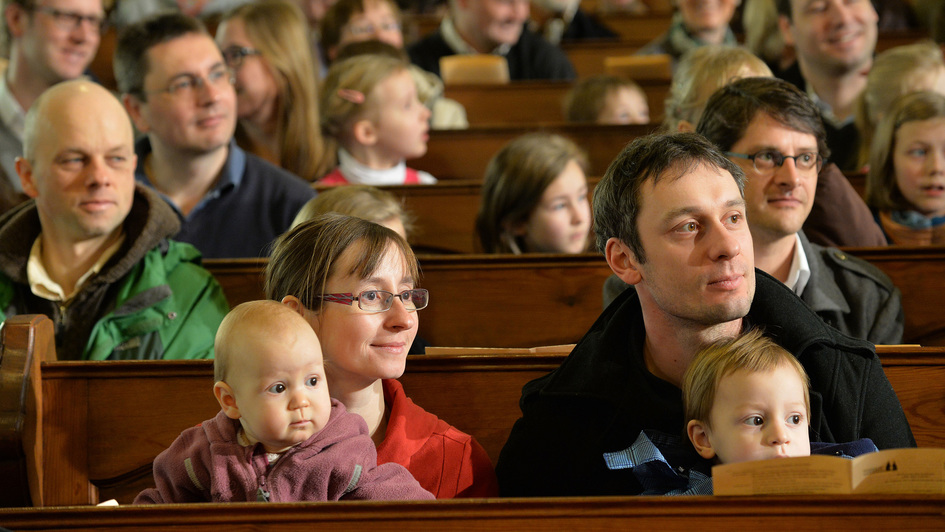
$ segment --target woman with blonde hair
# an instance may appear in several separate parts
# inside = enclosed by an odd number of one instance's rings
[[[312,57],[305,20],[298,6],[287,0],[264,0],[245,4],[228,13],[221,22],[216,37],[228,66],[235,72],[239,122],[236,133],[237,143],[243,148],[309,181],[315,181],[333,167],[334,158],[324,147],[319,122],[316,68]]]
[[[694,132],[707,102],[710,96],[718,89],[738,79],[748,77],[773,77],[770,68],[761,60],[745,48],[725,45],[707,45],[690,51],[684,55],[680,61],[669,90],[664,109],[665,115],[662,128],[666,133],[685,132]]]
[[[940,46],[931,41],[923,41],[916,43],[892,48],[877,55],[867,78],[867,85],[857,102],[855,119],[861,142],[858,164],[861,168],[870,162],[870,148],[877,124],[896,99],[907,93],[922,91],[933,91],[945,94],[945,60]]]
[[[586,174],[588,163],[585,153],[571,141],[559,135],[543,133],[530,133],[512,140],[493,157],[488,165],[482,190],[482,200],[476,222],[476,231],[482,251],[489,253],[580,253],[586,251],[590,232],[591,220]]]

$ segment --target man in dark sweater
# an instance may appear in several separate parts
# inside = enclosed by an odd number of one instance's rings
[[[529,0],[451,0],[449,13],[437,31],[409,47],[408,53],[413,63],[440,76],[439,58],[459,54],[486,54],[491,53],[504,56],[508,62],[511,80],[572,79],[576,76],[574,69],[566,55],[560,49],[524,27],[529,15]]]
[[[525,385],[520,403],[524,415],[515,424],[496,466],[502,496],[641,494],[642,488],[630,469],[608,469],[603,454],[627,449],[643,428],[678,434],[685,424],[680,384],[689,362],[702,346],[719,338],[735,336],[748,327],[756,327],[797,357],[811,378],[811,442],[844,442],[870,437],[881,449],[916,445],[904,414],[871,343],[850,338],[829,327],[783,284],[755,268],[744,195],[745,173],[699,134],[683,134],[637,138],[616,158],[594,191],[594,215],[597,244],[616,275],[637,289],[625,291],[608,307],[557,370]],[[690,461],[698,459],[693,449],[682,449]]]
[[[137,129],[147,135],[136,146],[137,159],[136,180],[160,192],[181,220],[181,230],[176,239],[196,246],[206,258],[267,257],[269,244],[290,226],[297,212],[315,193],[306,182],[290,173],[240,149],[233,140],[236,123],[236,96],[232,75],[215,43],[200,22],[176,12],[148,19],[125,28],[119,35],[114,62],[116,78],[126,108]]]

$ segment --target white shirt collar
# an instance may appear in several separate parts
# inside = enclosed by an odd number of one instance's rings
[[[401,185],[405,183],[406,167],[405,161],[401,160],[396,166],[385,169],[379,169],[371,168],[357,161],[352,155],[341,147],[338,152],[339,167],[346,180],[352,184],[360,184],[376,186],[389,185]]]
[[[805,287],[809,280],[811,275],[810,267],[804,250],[802,246],[800,236],[795,232],[795,241],[794,252],[791,265],[787,279],[786,286],[794,291],[796,295],[801,296]]]
[[[442,22],[440,28],[440,32],[447,45],[457,54],[478,54],[479,52],[462,38],[452,21],[451,17],[445,17]],[[508,44],[502,44],[492,50],[492,54],[504,56],[508,54],[512,46]]]

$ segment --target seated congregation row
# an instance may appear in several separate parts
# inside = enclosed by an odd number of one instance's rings
[[[553,374],[525,385],[522,419],[516,423],[497,463],[501,495],[634,494],[649,486],[647,468],[631,461],[643,447],[660,446],[683,472],[670,482],[681,491],[706,494],[705,474],[713,463],[809,454],[817,448],[807,440],[834,442],[873,439],[835,448],[849,454],[867,449],[912,446],[915,442],[871,344],[842,335],[825,324],[781,283],[752,267],[751,243],[742,200],[742,171],[697,134],[639,138],[614,163],[620,170],[602,179],[604,227],[617,231],[608,241],[608,265],[637,287],[620,295]],[[405,465],[422,487],[446,497],[457,481],[491,478],[491,464],[475,442],[433,418],[408,402],[395,379],[404,371],[406,344],[416,332],[417,315],[428,303],[427,291],[411,288],[417,265],[407,244],[390,229],[355,218],[330,213],[298,226],[278,240],[267,271],[266,294],[276,301],[243,303],[226,318],[216,337],[215,394],[223,410],[216,418],[188,431],[155,462],[156,489],[144,491],[139,502],[430,497],[396,466],[375,468],[368,435],[375,439],[379,464],[388,451],[414,452]],[[766,404],[761,440],[736,449],[725,443],[730,426],[716,418],[729,408],[719,399],[688,400],[700,413],[688,423],[692,445],[664,439],[659,433],[675,434],[684,424],[680,388],[698,393],[699,386],[748,394]],[[713,374],[711,360],[740,360],[732,352],[769,358],[762,371],[723,367]],[[687,364],[708,336],[736,337],[703,350],[708,366],[693,365],[683,380]],[[230,458],[226,473],[205,466],[228,445],[248,459]],[[699,222],[695,235],[665,234],[663,218],[674,214],[673,227]],[[546,473],[546,447],[565,462],[556,468],[557,485]],[[406,432],[415,440],[421,425],[432,431],[419,449],[402,441]],[[770,382],[792,383],[772,396]],[[623,207],[640,213],[638,223],[631,222]],[[338,401],[329,408],[325,382]],[[645,200],[634,195],[633,188],[646,188]],[[680,252],[699,260],[678,262]],[[343,405],[362,416],[345,416]],[[330,451],[347,449],[345,460]],[[813,386],[808,400],[805,372]],[[638,243],[634,252],[624,241]],[[556,428],[566,429],[549,440]]]
[[[238,149],[234,144],[235,94],[215,42],[189,18],[165,15],[128,28],[119,43],[116,66],[124,107],[102,88],[85,80],[59,84],[40,95],[25,118],[23,155],[14,168],[31,200],[13,209],[0,221],[4,312],[48,314],[57,325],[56,350],[66,359],[190,358],[209,355],[227,304],[217,284],[197,263],[239,235],[242,256],[260,256],[276,240],[267,275],[267,295],[303,318],[313,332],[329,372],[285,370],[313,389],[326,380],[340,405],[361,416],[355,431],[374,438],[379,462],[401,462],[425,490],[439,496],[497,493],[491,465],[472,439],[411,404],[396,383],[417,330],[417,311],[425,307],[430,295],[415,286],[418,266],[408,245],[396,233],[354,218],[326,215],[282,233],[315,191],[295,177]],[[617,296],[587,339],[553,376],[525,387],[523,414],[498,465],[502,494],[633,493],[640,488],[627,469],[606,469],[602,454],[626,448],[643,428],[673,433],[684,423],[679,392],[686,364],[708,337],[735,336],[748,324],[759,327],[800,360],[815,387],[807,419],[815,439],[838,443],[870,436],[879,447],[914,446],[910,431],[870,344],[837,333],[791,293],[812,291],[817,249],[807,253],[800,228],[813,206],[813,188],[827,152],[819,112],[802,92],[776,80],[752,78],[732,85],[779,96],[802,110],[782,111],[783,101],[753,109],[736,101],[743,93],[726,88],[708,101],[705,115],[733,104],[744,113],[742,128],[721,138],[739,140],[726,147],[692,134],[638,139],[621,153],[598,187],[594,206],[598,245],[620,280],[636,287]],[[404,153],[424,144],[428,111],[419,103],[403,63],[373,57],[329,73],[323,97],[337,100],[340,137],[353,137],[356,146],[378,146],[367,153],[403,164]],[[527,223],[499,224],[504,239],[527,251],[541,235],[584,246],[589,230],[586,181],[575,156],[568,156],[550,184],[529,195],[566,185],[568,205],[548,204],[546,211],[569,211],[571,225],[564,235],[531,233]],[[871,295],[854,319],[902,333],[895,287],[865,264],[850,262],[833,266],[825,278],[852,287],[840,297]],[[221,420],[231,437],[274,453],[258,464],[279,463],[288,440],[276,438],[270,446],[254,424],[253,401],[243,423]],[[619,386],[598,372],[619,349],[639,364]],[[762,219],[770,202],[787,215],[755,244],[745,219]],[[348,471],[367,471],[413,490],[415,486],[394,467],[374,471],[369,460]],[[224,409],[239,415],[239,386],[214,388]],[[658,404],[644,419],[614,424],[627,405]],[[325,394],[287,397],[317,411],[326,424]],[[406,93],[407,98],[373,110],[379,118],[361,119],[361,106]],[[415,421],[428,435],[419,449],[404,442]],[[375,82],[359,87],[347,74],[372,60],[378,63],[361,76]],[[318,424],[294,418],[289,431],[310,435]],[[546,464],[574,455],[555,482]],[[856,230],[883,236],[867,210],[867,223],[852,225]],[[794,128],[777,119],[780,112],[810,123]],[[627,322],[634,324],[633,345],[612,344],[619,337],[625,343]],[[127,113],[146,137],[135,146]],[[561,412],[567,412],[563,435],[550,433]],[[243,494],[269,498],[265,483]],[[768,145],[739,147],[765,135],[773,138]],[[711,139],[711,122],[704,116],[697,126]],[[431,463],[412,458],[427,456],[430,446],[440,450]],[[331,488],[341,495],[357,488],[350,482]],[[595,446],[575,440],[596,433]],[[825,378],[840,373],[850,377],[838,383]],[[287,384],[270,390],[282,396]]]

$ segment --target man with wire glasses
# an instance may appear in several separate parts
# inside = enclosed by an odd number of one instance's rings
[[[61,81],[77,78],[83,74],[93,59],[99,46],[101,28],[105,19],[101,0],[4,0],[4,43],[9,53],[9,62],[0,85],[0,174],[0,208],[0,212],[25,199],[14,166],[15,158],[22,154],[25,116],[32,103],[48,88]]]
[[[203,25],[197,20],[178,13],[155,16],[127,27],[119,33],[114,63],[115,75],[126,108],[137,129],[147,136],[136,144],[138,160],[135,179],[159,191],[177,213],[183,227],[175,239],[192,244],[208,258],[267,257],[269,244],[290,226],[297,212],[315,193],[302,179],[240,149],[233,140],[236,123],[236,96],[231,69]]]

